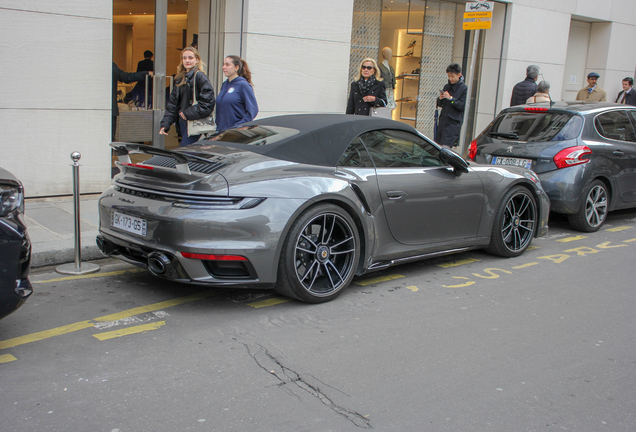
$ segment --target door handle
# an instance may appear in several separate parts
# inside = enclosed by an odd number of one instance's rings
[[[623,151],[615,150],[613,151],[613,155],[620,156],[625,156],[625,153]]]
[[[396,200],[408,195],[405,191],[387,191],[386,194],[389,198],[389,199]]]

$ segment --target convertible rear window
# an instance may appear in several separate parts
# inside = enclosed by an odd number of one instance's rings
[[[561,141],[574,139],[580,134],[583,124],[583,118],[573,113],[561,112],[509,112],[501,115],[494,120],[483,133],[483,135],[517,141],[534,142]]]
[[[206,140],[230,143],[248,145],[259,146],[271,144],[299,133],[299,131],[295,129],[281,127],[254,125],[251,126],[239,127],[218,132]]]

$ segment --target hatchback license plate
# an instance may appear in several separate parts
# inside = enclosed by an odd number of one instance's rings
[[[144,219],[133,217],[113,211],[111,215],[111,224],[112,226],[137,235],[146,236],[147,230],[147,221]]]
[[[531,168],[532,160],[516,158],[502,157],[496,156],[498,157],[493,157],[492,164],[499,165],[517,166],[522,167],[529,169]]]

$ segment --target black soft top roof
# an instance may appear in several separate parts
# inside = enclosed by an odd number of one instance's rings
[[[296,134],[265,145],[249,145],[230,142],[216,141],[215,144],[253,152],[277,159],[306,164],[326,166],[336,166],[341,156],[354,138],[366,132],[378,129],[397,129],[417,133],[412,127],[396,121],[375,117],[338,114],[301,114],[271,117],[242,124],[242,128],[254,125],[288,128],[298,130]]]

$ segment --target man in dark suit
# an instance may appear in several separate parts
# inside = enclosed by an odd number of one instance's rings
[[[633,88],[633,78],[627,77],[622,80],[622,85],[623,89],[618,95],[614,102],[629,105],[636,106],[636,92]]]
[[[150,50],[146,50],[144,53],[144,60],[138,62],[137,71],[137,72],[148,71],[153,71],[154,69],[154,61],[152,60],[153,54]]]
[[[510,107],[525,104],[528,98],[529,98],[535,94],[537,90],[537,78],[539,74],[539,66],[533,65],[529,65],[527,68],[525,80],[516,84],[513,89],[511,98]]]

